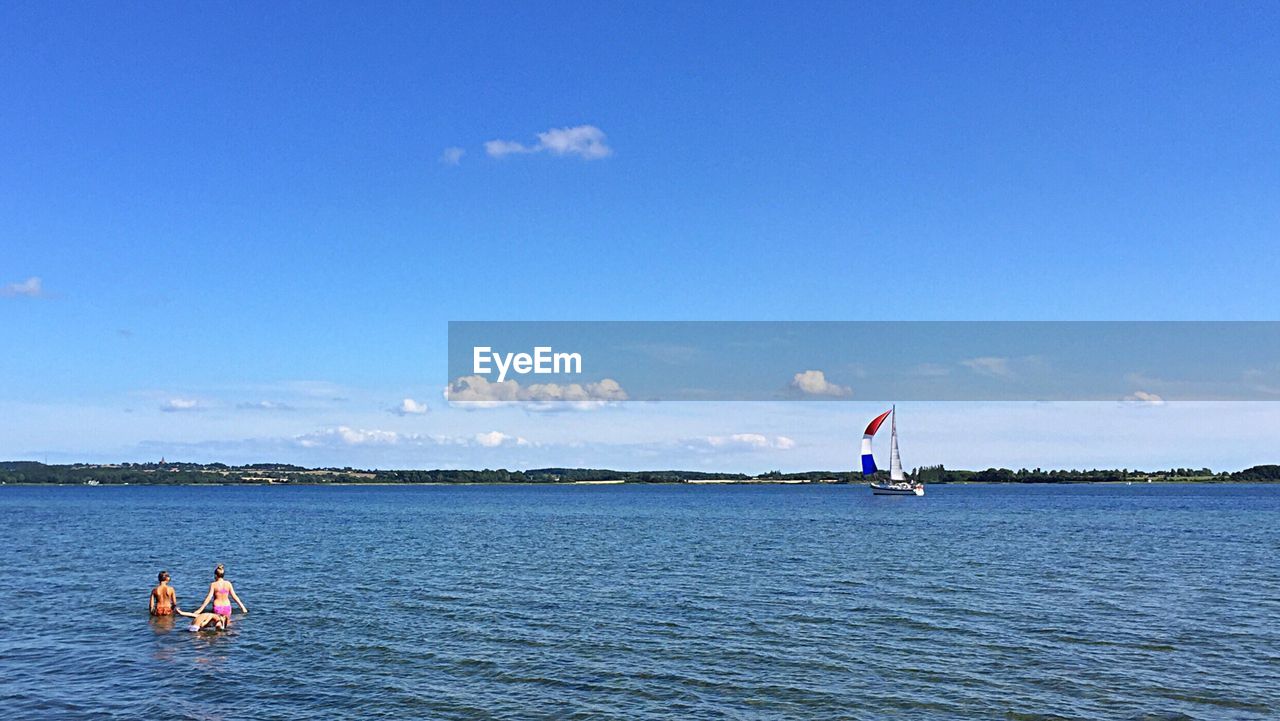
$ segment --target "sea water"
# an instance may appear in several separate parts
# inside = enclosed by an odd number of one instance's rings
[[[0,487],[0,521],[6,544],[0,562],[0,707],[5,718],[765,719],[1136,718],[1259,719],[1280,717],[1280,486],[1138,484],[1061,486],[931,486],[926,497],[873,497],[865,486]],[[199,606],[219,561],[251,612],[221,634],[184,632],[186,624],[147,618],[147,597],[159,569],[169,570],[183,608]]]

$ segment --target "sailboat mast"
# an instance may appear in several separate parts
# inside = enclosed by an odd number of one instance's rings
[[[891,427],[891,447],[890,470],[890,477],[891,481],[896,482],[904,481],[905,477],[902,468],[898,445],[898,440],[896,430],[896,405],[891,410],[892,414]]]

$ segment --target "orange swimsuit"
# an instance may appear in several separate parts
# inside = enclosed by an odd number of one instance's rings
[[[167,616],[172,614],[171,598],[173,593],[166,595],[156,594],[153,590],[153,593],[156,597],[156,603],[153,611],[153,615],[158,616]]]

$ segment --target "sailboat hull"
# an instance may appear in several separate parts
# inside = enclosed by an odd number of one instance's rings
[[[881,484],[871,483],[870,485],[873,495],[924,496],[924,487],[921,485],[897,484]]]

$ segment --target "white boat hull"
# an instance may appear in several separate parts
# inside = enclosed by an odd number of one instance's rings
[[[873,495],[924,496],[924,489],[923,485],[898,484],[889,484],[885,485],[872,483],[870,485]]]

